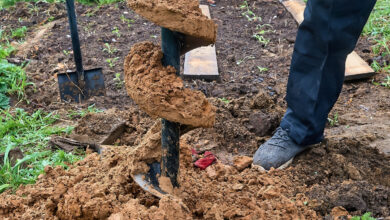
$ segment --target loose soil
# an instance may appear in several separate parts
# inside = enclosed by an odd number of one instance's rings
[[[173,66],[163,67],[162,62],[163,54],[160,47],[154,45],[150,42],[145,42],[134,45],[126,58],[124,63],[125,73],[125,79],[128,95],[136,102],[140,108],[153,117],[165,118],[167,120],[196,127],[210,127],[214,125],[215,119],[215,108],[206,99],[205,95],[200,91],[193,91],[187,88],[184,88],[182,80],[176,74],[176,70]]]
[[[138,16],[123,3],[99,7],[76,5],[85,67],[87,69],[103,65],[106,85],[106,97],[96,97],[81,104],[62,103],[59,99],[55,74],[74,69],[72,54],[66,55],[63,50],[71,51],[71,46],[65,8],[60,4],[38,3],[39,14],[33,11],[30,4],[20,3],[9,12],[0,11],[0,19],[4,27],[16,27],[20,16],[29,28],[31,35],[43,25],[49,22],[48,18],[52,15],[56,23],[25,56],[31,61],[26,70],[29,77],[37,86],[28,89],[27,96],[30,103],[18,103],[16,107],[23,107],[31,111],[38,109],[61,112],[94,104],[101,109],[117,109],[116,116],[123,119],[126,125],[124,132],[114,143],[120,147],[107,148],[101,156],[91,154],[67,171],[57,168],[46,168],[46,173],[40,177],[35,185],[23,186],[14,194],[8,191],[0,195],[0,217],[14,219],[89,219],[94,218],[129,219],[186,219],[258,219],[291,218],[312,219],[330,217],[343,208],[351,215],[360,215],[370,210],[376,218],[390,216],[390,158],[383,153],[390,153],[390,98],[388,89],[371,84],[371,79],[345,84],[339,99],[329,118],[338,113],[338,123],[326,129],[326,140],[296,158],[289,169],[264,173],[251,166],[239,172],[234,166],[235,156],[242,155],[251,157],[261,143],[267,140],[279,123],[286,106],[284,99],[290,61],[297,28],[295,21],[279,2],[265,0],[248,2],[253,12],[262,18],[262,24],[271,24],[263,27],[270,31],[263,35],[271,41],[265,46],[252,37],[258,23],[249,21],[241,15],[240,1],[219,0],[216,7],[210,7],[211,16],[218,25],[216,47],[221,80],[210,82],[195,80],[184,82],[184,87],[203,92],[210,103],[216,107],[215,124],[212,128],[197,128],[182,136],[181,147],[180,191],[177,195],[189,210],[184,208],[172,198],[157,199],[141,190],[133,181],[130,174],[135,168],[131,154],[138,149],[150,129],[156,122],[140,109],[127,94],[124,85],[119,85],[114,79],[115,73],[121,73],[121,80],[124,75],[123,62],[131,47],[142,40],[158,44],[160,28]],[[203,171],[192,166],[191,147],[201,152],[206,150],[211,151],[217,156],[217,163]],[[99,131],[92,116],[78,119],[78,135],[93,135]],[[370,49],[370,40],[362,37],[355,51],[369,63],[374,59]],[[118,49],[111,54],[103,51],[105,42]],[[159,140],[159,128],[154,127],[154,143],[147,146],[155,146]],[[111,68],[105,60],[120,57]],[[372,79],[378,81],[384,78],[385,73],[379,73]],[[129,23],[120,19],[121,15],[135,21]],[[112,32],[115,26],[120,30],[121,37]],[[268,71],[260,72],[256,66],[267,67]],[[159,152],[150,156],[151,161],[159,157]],[[11,61],[15,62],[23,57],[14,56]]]

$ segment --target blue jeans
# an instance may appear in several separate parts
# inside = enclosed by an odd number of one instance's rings
[[[323,138],[324,129],[326,124],[328,115],[338,98],[341,91],[344,79],[346,57],[353,50],[365,24],[377,0],[309,0],[304,13],[304,20],[299,27],[290,69],[286,98],[288,106],[287,110],[282,120],[281,125],[283,129],[287,130],[290,136],[297,144],[305,146],[321,142]]]

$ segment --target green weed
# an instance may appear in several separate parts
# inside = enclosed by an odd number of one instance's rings
[[[330,126],[333,127],[337,125],[338,125],[339,121],[338,122],[339,116],[337,112],[333,115],[333,118],[329,118],[327,119],[329,123]]]
[[[268,68],[259,66],[257,66],[257,67],[260,72],[261,73],[269,71],[268,70]]]
[[[110,58],[106,59],[106,62],[109,64],[110,68],[116,67],[115,66],[116,64],[115,63],[119,58],[120,57],[116,57],[114,58]]]
[[[114,47],[110,46],[110,45],[109,43],[105,43],[104,45],[103,52],[108,52],[106,53],[112,54],[116,53],[118,50]]]
[[[262,20],[261,17],[256,16],[254,12],[252,11],[251,10],[249,6],[247,1],[245,1],[240,5],[240,9],[244,10],[245,11],[241,14],[249,21],[260,21]]]
[[[23,26],[14,30],[11,30],[11,38],[16,39],[20,39],[24,38],[27,31],[27,27],[25,26]]]
[[[73,119],[77,117],[81,117],[81,118],[90,113],[99,113],[104,111],[96,108],[94,104],[89,106],[88,105],[87,109],[81,109],[74,111],[76,110],[73,110],[68,113],[68,117],[71,119]]]
[[[376,220],[375,218],[371,217],[371,212],[368,212],[363,215],[361,216],[355,216],[350,219],[352,220]]]
[[[7,44],[0,44],[0,59],[4,59],[10,56],[15,49],[10,44],[6,43]]]
[[[231,101],[225,98],[220,98],[218,99],[226,104],[229,104]]]
[[[253,56],[248,56],[244,57],[244,58],[237,61],[236,62],[237,65],[239,65],[247,60],[250,60],[256,58]]]
[[[115,34],[119,39],[121,35],[119,30],[118,27],[114,27],[114,31],[113,29],[112,33]]]
[[[125,82],[124,80],[121,80],[121,73],[116,73],[115,76],[115,78],[113,79],[115,83],[117,89],[121,89],[123,86]]]
[[[131,25],[135,22],[133,19],[129,19],[127,18],[123,15],[121,15],[120,18],[123,23],[127,23],[127,24],[130,29]]]

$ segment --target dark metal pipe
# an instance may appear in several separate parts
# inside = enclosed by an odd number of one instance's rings
[[[179,148],[180,130],[180,124],[178,123],[169,121],[165,119],[162,119],[162,154],[161,171],[161,175],[164,176],[169,177],[173,186],[176,187],[180,187],[177,181],[177,177],[179,169],[179,156],[180,152]],[[165,67],[169,65],[175,67],[177,76],[180,72],[180,61],[181,35],[178,33],[165,28],[162,28],[161,32],[163,57],[162,62]]]

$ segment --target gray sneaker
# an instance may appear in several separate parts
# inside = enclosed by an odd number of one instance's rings
[[[274,135],[266,142],[260,146],[256,152],[253,157],[253,164],[260,166],[266,170],[268,170],[272,167],[282,169],[289,165],[292,161],[295,155],[296,155],[308,148],[297,144],[291,139],[286,131],[280,127],[278,127]]]

